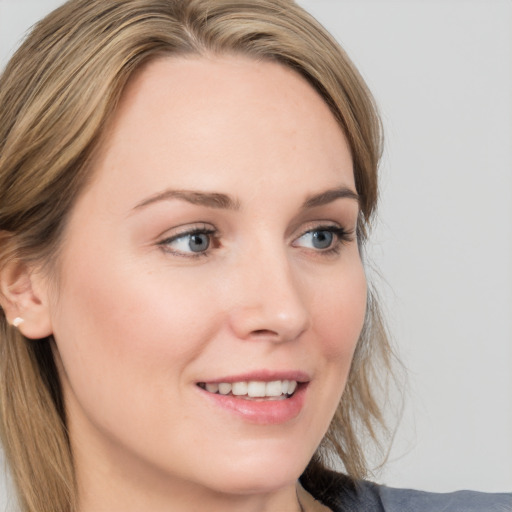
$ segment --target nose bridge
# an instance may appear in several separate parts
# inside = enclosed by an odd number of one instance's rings
[[[305,293],[291,264],[285,244],[261,240],[254,243],[254,249],[243,253],[237,263],[237,279],[236,302],[231,314],[232,327],[238,337],[245,339],[267,337],[277,342],[281,342],[297,338],[309,326],[309,315]]]

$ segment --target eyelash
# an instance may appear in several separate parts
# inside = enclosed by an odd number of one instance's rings
[[[354,231],[347,230],[343,227],[330,225],[319,225],[305,231],[303,234],[295,239],[299,240],[306,235],[310,233],[328,232],[334,234],[332,245],[325,249],[319,249],[315,250],[319,255],[326,256],[339,254],[341,246],[354,240]]]
[[[161,241],[157,244],[166,252],[178,256],[194,259],[208,256],[212,240],[218,240],[218,233],[215,229],[204,226],[205,227],[197,227],[192,229],[188,229],[176,234]],[[172,249],[168,246],[173,242],[182,238],[194,236],[195,235],[207,235],[209,239],[209,243],[208,248],[204,251],[193,253],[186,253]]]
[[[218,231],[213,228],[209,228],[205,226],[189,229],[162,240],[157,244],[166,252],[178,256],[186,258],[195,259],[209,256],[212,246],[212,241],[219,243]],[[310,233],[321,232],[328,232],[334,235],[332,246],[325,249],[311,249],[321,255],[328,256],[340,253],[341,246],[354,240],[354,230],[349,231],[342,227],[330,225],[320,225],[306,230],[294,240],[294,243]],[[209,239],[209,244],[205,251],[187,253],[171,249],[170,244],[182,238],[191,237],[195,235],[207,235]]]

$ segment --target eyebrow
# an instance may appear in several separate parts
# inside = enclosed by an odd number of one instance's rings
[[[233,199],[227,194],[212,192],[213,193],[184,190],[164,190],[166,191],[154,195],[137,204],[133,209],[136,210],[147,206],[153,203],[166,200],[175,199],[180,199],[189,202],[189,203],[217,209],[240,210],[240,204],[238,200]]]
[[[175,190],[169,189],[143,200],[134,207],[134,210],[140,209],[157,202],[174,199],[178,199],[186,201],[190,203],[216,209],[240,210],[240,203],[238,199],[234,199],[228,195],[222,193],[212,192],[204,192],[185,190]],[[356,192],[347,187],[338,187],[308,196],[302,205],[302,210],[318,207],[332,202],[338,199],[348,198],[360,202],[360,197]]]
[[[303,204],[301,209],[307,209],[317,207],[328,204],[338,199],[348,198],[356,201],[360,204],[360,196],[356,192],[351,189],[347,187],[342,186],[337,188],[329,189],[320,193],[309,196]]]

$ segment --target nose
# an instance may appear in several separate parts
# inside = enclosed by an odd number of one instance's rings
[[[310,317],[307,305],[307,296],[306,291],[300,282],[299,278],[293,270],[283,249],[282,251],[258,251],[258,257],[249,256],[238,262],[235,274],[236,278],[232,282],[232,306],[229,316],[230,325],[232,330],[239,339],[248,340],[266,340],[276,343],[281,343],[299,338],[308,328],[310,324]]]

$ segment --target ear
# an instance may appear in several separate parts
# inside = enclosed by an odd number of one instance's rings
[[[0,273],[0,303],[10,324],[16,323],[20,331],[26,338],[39,339],[47,337],[52,334],[52,330],[47,287],[42,275],[21,261],[17,260],[12,262],[1,268]],[[20,323],[19,319],[24,319]]]

